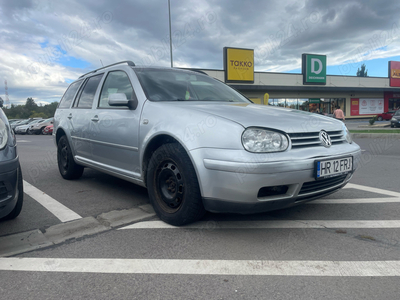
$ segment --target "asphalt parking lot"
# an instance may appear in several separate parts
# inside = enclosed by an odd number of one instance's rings
[[[0,223],[0,241],[25,232],[37,231],[49,240],[59,226],[76,222],[75,233],[81,231],[82,235],[64,235],[65,239],[17,253],[7,258],[0,258],[1,292],[8,299],[26,298],[28,294],[43,298],[82,299],[89,296],[100,299],[105,293],[121,299],[182,299],[195,298],[226,299],[265,299],[266,292],[274,299],[296,298],[301,299],[397,299],[399,269],[400,188],[398,181],[400,139],[381,135],[375,138],[357,140],[363,151],[361,167],[346,188],[332,195],[308,204],[268,213],[249,215],[215,214],[208,213],[203,221],[184,228],[171,227],[159,221],[149,209],[146,189],[87,168],[79,181],[65,181],[59,175],[56,162],[56,148],[50,136],[18,136],[18,148],[26,187],[25,204],[21,215],[15,220]],[[138,221],[129,221],[93,227],[91,221],[108,212],[125,212],[137,209],[148,213]]]

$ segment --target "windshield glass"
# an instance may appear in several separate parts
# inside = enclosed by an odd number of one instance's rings
[[[400,116],[400,110],[397,110],[395,114],[396,116]]]
[[[143,69],[135,70],[148,99],[154,101],[221,101],[232,102],[251,103],[250,101],[230,87],[221,82],[201,73],[180,70],[162,69]]]

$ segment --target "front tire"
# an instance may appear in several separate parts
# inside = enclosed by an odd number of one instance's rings
[[[57,160],[60,174],[63,178],[68,180],[80,178],[82,175],[85,168],[75,163],[69,143],[67,138],[64,134],[60,139],[57,145]]]
[[[194,222],[202,218],[205,213],[200,190],[196,173],[189,157],[183,147],[176,143],[169,143],[163,145],[154,152],[150,160],[147,175],[147,185],[150,201],[158,217],[165,222],[172,225],[179,226]]]
[[[383,119],[380,115],[377,119],[378,121],[382,121]]]

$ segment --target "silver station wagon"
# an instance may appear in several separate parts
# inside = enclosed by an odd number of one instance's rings
[[[340,189],[350,180],[360,159],[361,152],[359,146],[353,141],[344,123],[335,119],[296,110],[260,105],[256,105],[227,85],[201,72],[171,68],[139,67],[129,60],[101,68],[83,75],[69,86],[61,100],[54,118],[54,136],[57,147],[58,167],[64,179],[75,179],[81,176],[86,166],[147,187],[151,204],[160,218],[171,225],[182,225],[201,219],[206,211],[230,213],[255,213],[284,208],[327,195]]]

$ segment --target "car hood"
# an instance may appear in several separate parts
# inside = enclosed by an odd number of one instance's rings
[[[332,118],[317,114],[291,109],[260,105],[243,103],[237,104],[232,103],[198,104],[187,102],[181,102],[176,104],[181,106],[190,104],[190,109],[199,111],[210,114],[230,120],[240,124],[244,127],[260,127],[277,129],[288,133],[299,132],[313,132],[323,130],[329,131],[342,130],[343,126],[343,122]]]

